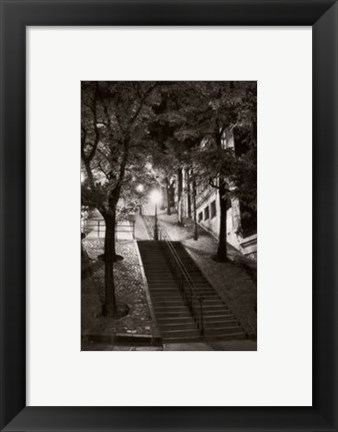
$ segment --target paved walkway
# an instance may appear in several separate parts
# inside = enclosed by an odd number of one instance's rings
[[[135,214],[135,239],[138,240],[150,240],[150,238],[147,232],[144,221],[141,215],[137,214],[136,216]]]
[[[162,346],[123,346],[99,343],[87,343],[83,350],[92,351],[257,351],[257,345],[256,341],[250,340],[236,340],[234,341],[202,342],[186,343],[165,344]]]
[[[235,340],[233,341],[219,341],[191,343],[164,344],[164,351],[257,351],[257,345],[256,341],[252,340]]]

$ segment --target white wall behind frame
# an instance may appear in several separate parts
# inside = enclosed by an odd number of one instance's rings
[[[29,28],[27,32],[28,194],[28,240],[27,253],[29,266],[27,296],[27,405],[308,405],[312,405],[311,324],[311,195],[311,126],[311,28],[154,28],[150,29],[136,28]],[[258,80],[258,352],[80,352],[80,259],[79,236],[80,174],[80,80]]]

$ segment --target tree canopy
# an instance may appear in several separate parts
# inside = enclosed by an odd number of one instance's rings
[[[159,94],[155,89],[160,85],[155,82],[82,82],[81,97],[81,160],[86,176],[82,189],[82,200],[87,204],[97,208],[104,218],[106,226],[105,249],[105,295],[104,314],[109,315],[116,315],[116,306],[113,270],[113,263],[116,258],[115,245],[115,229],[119,200],[124,197],[128,203],[132,206],[132,198],[136,199],[136,187],[138,182],[147,183],[153,181],[152,172],[149,168],[149,154],[146,124],[155,116],[153,109],[160,101]],[[126,209],[122,208],[119,213]]]
[[[169,190],[171,182],[178,170],[184,167],[192,176],[194,183],[207,183],[219,191],[221,213],[220,217],[219,244],[217,255],[220,260],[226,260],[226,200],[234,195],[248,208],[255,211],[257,198],[256,172],[257,168],[257,82],[218,81],[212,82],[154,82],[150,81],[82,82],[81,93],[81,160],[85,178],[82,185],[82,203],[98,209],[106,222],[105,255],[105,286],[106,298],[104,312],[109,315],[116,314],[116,304],[114,291],[113,264],[115,257],[115,230],[116,220],[135,210],[145,195],[137,192],[137,185],[141,184],[147,189],[159,182]],[[168,207],[170,202],[168,193]]]

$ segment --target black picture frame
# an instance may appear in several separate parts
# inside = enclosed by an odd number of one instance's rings
[[[109,1],[81,0],[65,1],[1,0],[1,230],[1,430],[8,431],[138,431],[142,430],[175,431],[257,430],[272,431],[337,431],[337,166],[337,93],[338,65],[337,2],[330,0],[281,1],[277,0],[197,1]],[[26,239],[26,190],[26,152],[25,141],[26,119],[26,26],[47,26],[152,25],[165,26],[175,25],[226,26],[312,26],[313,32],[313,407],[26,407],[26,361],[25,357],[26,321]]]

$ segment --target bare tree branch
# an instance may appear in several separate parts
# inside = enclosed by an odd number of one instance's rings
[[[82,125],[81,129],[82,133],[81,134],[81,150],[85,150],[84,149],[86,143],[87,131]]]
[[[104,174],[107,180],[110,180],[111,176],[110,178],[110,173],[107,172],[104,168],[101,163],[101,161],[98,161],[97,167],[101,173],[102,172]]]
[[[120,166],[119,174],[116,186],[115,187],[116,190],[119,191],[122,185],[123,180],[125,172],[125,170],[129,155],[129,138],[128,136],[124,138],[124,144],[123,142],[124,151],[122,159]]]

